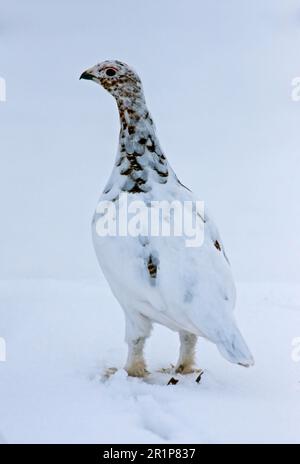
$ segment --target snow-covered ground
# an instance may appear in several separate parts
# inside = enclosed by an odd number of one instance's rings
[[[0,336],[6,340],[7,362],[0,362],[0,442],[15,443],[137,443],[165,443],[194,442],[201,443],[260,442],[300,442],[300,364],[292,360],[292,340],[300,335],[300,286],[285,284],[238,284],[238,319],[244,334],[256,358],[255,368],[246,369],[231,365],[221,358],[214,346],[201,339],[198,344],[198,363],[205,371],[200,384],[195,383],[195,374],[184,378],[180,376],[177,386],[166,386],[171,375],[155,373],[156,369],[168,366],[176,360],[178,348],[177,335],[158,325],[148,343],[146,355],[152,374],[147,381],[127,377],[122,367],[126,354],[123,314],[105,282],[85,282],[45,280],[0,281]],[[121,369],[106,382],[101,377],[106,368],[113,366]]]

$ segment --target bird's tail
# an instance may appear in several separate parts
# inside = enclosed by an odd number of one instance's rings
[[[232,326],[232,330],[223,335],[222,340],[217,342],[217,348],[224,358],[233,363],[238,364],[242,366],[247,367],[253,366],[255,362],[253,357],[242,335],[233,320]]]

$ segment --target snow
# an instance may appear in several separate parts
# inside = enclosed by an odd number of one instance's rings
[[[292,340],[300,336],[300,286],[293,284],[264,284],[244,283],[238,284],[238,322],[256,358],[256,365],[249,370],[227,363],[218,353],[214,346],[203,340],[198,343],[198,363],[205,371],[200,384],[195,383],[196,374],[185,377],[178,375],[179,383],[175,386],[166,386],[171,375],[156,373],[157,369],[170,366],[176,360],[178,348],[177,335],[158,325],[147,345],[146,355],[151,373],[148,380],[129,378],[122,368],[126,355],[123,314],[104,280],[97,281],[17,280],[0,281],[0,334],[7,342],[7,361],[0,364],[0,442],[15,443],[238,443],[299,442],[300,400],[300,364],[292,361]],[[103,377],[106,367],[119,367],[118,372],[106,381]]]

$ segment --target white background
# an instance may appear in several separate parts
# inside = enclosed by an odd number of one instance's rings
[[[1,158],[0,181],[0,278],[97,278],[99,272],[90,239],[90,220],[98,198],[110,173],[117,148],[118,118],[114,101],[102,88],[78,79],[82,71],[100,61],[117,58],[130,64],[141,74],[149,108],[155,120],[161,143],[170,162],[182,182],[194,190],[207,203],[220,229],[237,281],[298,281],[300,256],[299,238],[300,212],[299,154],[300,136],[299,124],[300,104],[291,100],[291,80],[300,74],[299,54],[300,34],[300,3],[295,0],[160,1],[117,0],[57,1],[11,0],[2,3],[0,25],[0,74],[7,82],[7,102],[0,104],[0,142]]]

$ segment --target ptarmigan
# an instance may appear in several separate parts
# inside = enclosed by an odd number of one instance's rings
[[[254,364],[253,358],[236,324],[233,313],[235,302],[235,288],[230,266],[218,230],[206,211],[203,217],[193,207],[190,212],[204,233],[203,243],[199,246],[187,246],[186,233],[169,235],[150,233],[145,216],[139,217],[140,223],[134,232],[103,234],[99,226],[110,219],[114,231],[114,224],[136,207],[135,201],[141,202],[150,211],[159,201],[195,203],[197,199],[193,193],[179,181],[162,151],[155,130],[154,124],[146,105],[140,77],[126,64],[116,60],[102,62],[84,72],[80,78],[92,80],[103,86],[116,100],[120,118],[120,132],[118,152],[111,176],[101,196],[92,223],[93,242],[98,260],[113,293],[125,312],[126,326],[126,341],[128,345],[128,356],[125,368],[130,376],[144,377],[147,373],[143,350],[146,338],[150,335],[153,323],[159,323],[179,333],[181,347],[175,372],[186,373],[193,372],[196,337],[201,336],[213,342],[228,361],[247,367]],[[164,214],[160,220],[166,223],[171,219]],[[102,205],[113,205],[114,210],[106,209]]]

